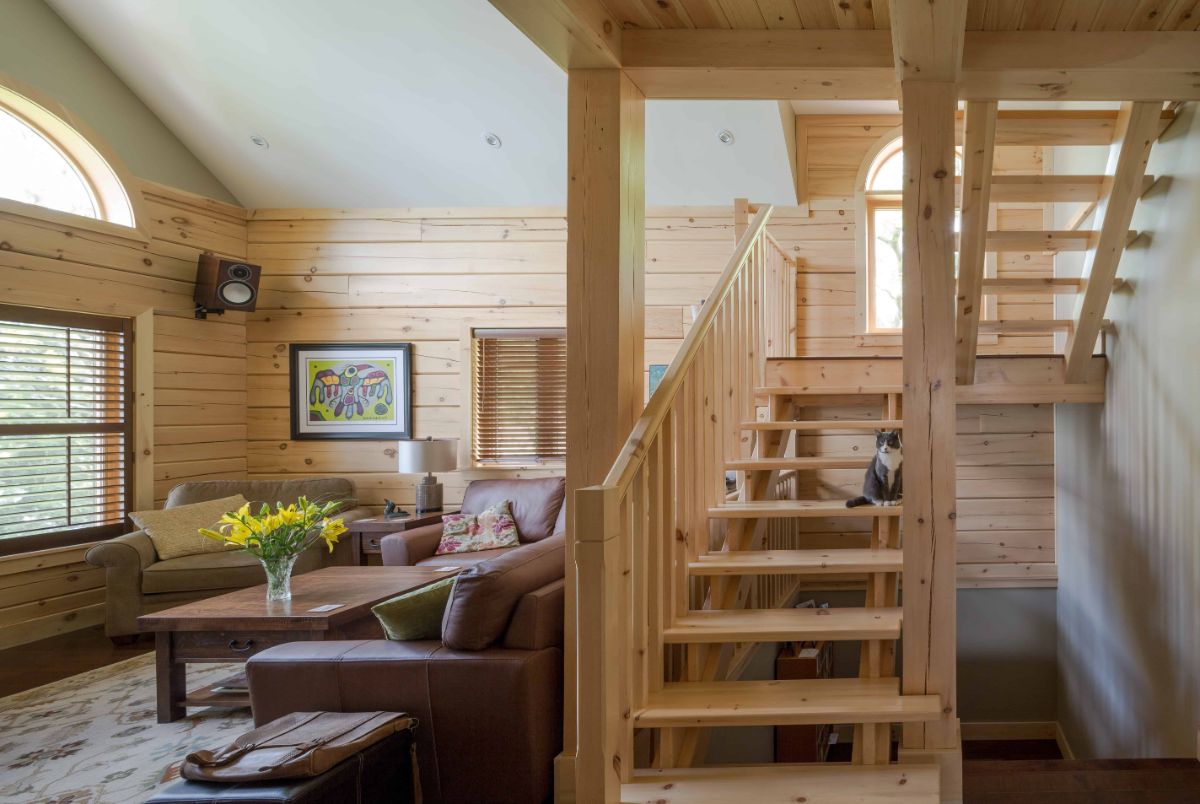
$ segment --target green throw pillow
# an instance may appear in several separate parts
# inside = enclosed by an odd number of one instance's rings
[[[443,615],[454,586],[455,578],[451,577],[387,600],[373,607],[372,611],[379,621],[388,639],[399,641],[440,639]]]

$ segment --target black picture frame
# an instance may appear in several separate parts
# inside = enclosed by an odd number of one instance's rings
[[[289,382],[291,439],[296,440],[404,440],[412,438],[412,343],[359,342],[355,343],[292,343],[289,349]],[[364,412],[368,405],[387,404],[387,389],[380,387],[378,381],[364,390],[357,390],[350,400],[340,399],[346,388],[361,389],[367,384],[356,378],[361,366],[394,359],[394,376],[386,378],[391,387],[391,405],[396,414],[393,421],[353,421],[356,414]],[[332,373],[338,380],[319,386],[310,382],[309,361],[352,364],[355,371],[348,385],[345,370]],[[322,409],[339,412],[328,419],[320,418]],[[384,370],[372,365],[373,373]],[[334,371],[331,367],[317,372]]]

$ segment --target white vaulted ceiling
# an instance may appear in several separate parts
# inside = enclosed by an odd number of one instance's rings
[[[554,205],[566,203],[566,75],[484,0],[46,0],[243,203],[250,207],[344,207]],[[728,204],[737,195],[778,203],[794,203],[778,109],[774,102],[675,102],[649,102],[647,112],[647,199],[650,204]],[[490,148],[482,139],[488,130],[501,136],[503,148]],[[732,147],[717,141],[721,128],[735,133]],[[271,147],[264,151],[250,141],[252,134],[265,137]]]

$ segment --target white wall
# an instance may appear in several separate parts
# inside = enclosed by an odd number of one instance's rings
[[[1056,415],[1057,499],[1060,579],[1058,593],[1059,719],[1077,757],[1195,756],[1200,702],[1200,369],[1200,123],[1193,103],[1153,149],[1149,172],[1166,178],[1140,201],[1133,226],[1150,237],[1125,253],[1120,272],[1132,287],[1114,296],[1107,313],[1117,329],[1109,343],[1110,371],[1105,406],[1058,406]]]

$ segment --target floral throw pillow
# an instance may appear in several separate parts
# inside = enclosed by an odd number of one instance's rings
[[[435,554],[439,555],[480,551],[519,545],[517,528],[510,511],[510,501],[504,499],[476,515],[456,514],[443,516],[443,534]]]

